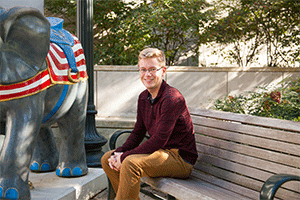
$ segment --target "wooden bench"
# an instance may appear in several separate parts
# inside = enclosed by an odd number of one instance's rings
[[[300,123],[290,121],[217,111],[190,108],[190,111],[194,126],[198,153],[199,157],[190,178],[184,180],[169,178],[142,178],[142,182],[147,184],[163,192],[168,194],[169,199],[185,199],[189,200],[200,199],[240,200],[245,199],[273,199],[273,194],[276,194],[274,199],[300,199],[300,182],[295,182],[300,180]],[[113,141],[117,138],[114,136]]]

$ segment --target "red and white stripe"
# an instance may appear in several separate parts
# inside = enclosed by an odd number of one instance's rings
[[[51,43],[50,48],[50,50],[47,56],[47,60],[50,71],[52,82],[57,83],[69,84],[68,75],[69,65],[65,56],[62,49],[57,45],[53,43]],[[75,57],[77,68],[79,70],[80,76],[81,78],[85,79],[87,78],[86,65],[85,58],[82,47],[80,43],[76,37],[74,35],[75,43],[73,47],[72,47]],[[77,74],[75,73],[71,73],[71,75],[73,79],[77,79]]]
[[[68,75],[69,65],[65,56],[62,49],[58,45],[51,43],[49,52],[46,59],[48,64],[48,69],[45,70],[39,73],[35,76],[27,80],[22,82],[9,85],[0,85],[0,102],[24,97],[32,95],[44,90],[49,87],[55,84],[73,84],[68,79]],[[80,79],[83,80],[87,79],[86,63],[82,47],[78,40],[74,35],[75,43],[72,48],[75,53],[76,64],[80,74]],[[78,79],[76,73],[71,73],[72,79]]]
[[[9,85],[0,85],[0,102],[2,101],[6,101],[23,97],[29,96],[37,93],[49,87],[51,84],[50,76],[49,75],[48,70],[44,70],[46,71],[41,72],[34,77],[26,81]]]

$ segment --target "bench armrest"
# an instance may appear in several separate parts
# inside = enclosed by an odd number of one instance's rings
[[[109,146],[111,150],[116,149],[117,147],[116,143],[117,143],[118,138],[122,135],[128,133],[126,134],[130,134],[131,132],[130,130],[126,130],[124,131],[117,131],[114,133],[113,134],[110,138],[109,141]]]
[[[260,192],[260,200],[273,200],[275,194],[280,187],[285,183],[289,181],[300,181],[300,176],[293,175],[287,174],[276,174],[267,179],[266,181],[263,185]]]
[[[126,138],[125,138],[126,140],[128,136],[129,136],[131,132],[131,130],[122,130],[124,131],[119,130],[117,131],[110,137],[109,142],[109,146],[111,150],[115,149],[119,146],[123,144],[121,143],[119,143],[118,140],[119,138],[120,140],[121,136],[125,136]],[[150,137],[147,135],[145,135],[145,139],[149,139]],[[125,140],[124,141],[122,142],[125,142]],[[127,137],[126,136],[127,133]]]

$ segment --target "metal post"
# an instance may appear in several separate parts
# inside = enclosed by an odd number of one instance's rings
[[[101,158],[103,154],[102,150],[102,146],[107,143],[107,139],[102,136],[98,134],[95,125],[95,116],[98,112],[95,110],[94,99],[94,71],[93,48],[93,0],[77,0],[77,35],[82,44],[86,60],[87,72],[89,77],[88,81],[89,85],[89,93],[87,111],[86,127],[85,138],[85,145],[87,157],[87,165],[90,167],[97,167],[101,166]]]

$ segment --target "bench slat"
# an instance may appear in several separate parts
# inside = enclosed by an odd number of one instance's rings
[[[217,157],[217,158],[226,160],[231,161],[235,163],[243,164],[248,166],[259,170],[263,170],[263,172],[268,176],[261,179],[264,180],[273,174],[278,173],[286,173],[286,174],[290,173],[295,174],[299,173],[299,170],[292,167],[272,162],[264,160],[250,156],[244,155],[226,150],[214,147],[201,144],[197,144],[197,146],[199,157],[199,162],[203,162],[207,161],[201,158],[208,155]],[[208,163],[210,163],[210,160],[208,160]]]
[[[247,200],[252,199],[232,192],[227,190],[203,181],[200,181],[192,177],[188,179],[188,181],[180,179],[166,178],[151,178],[143,177],[141,181],[150,185],[155,188],[157,188],[161,191],[172,195],[179,199],[186,200],[192,200],[196,199],[207,200],[231,200],[235,199],[240,200]]]
[[[215,176],[209,175],[211,174],[204,173],[200,171],[196,170],[194,170],[191,175],[192,176],[197,178],[201,180],[199,181],[204,181],[209,183],[213,183],[215,185],[225,189],[225,188],[235,193],[240,194],[241,194],[255,200],[259,199],[259,192],[236,184],[235,183],[226,181],[227,180],[220,179]]]
[[[201,171],[203,172],[219,178],[220,179],[225,180],[229,182],[234,183],[243,187],[255,190],[259,192],[261,187],[263,184],[263,182],[252,178],[253,177],[244,176],[236,172],[233,172],[221,169],[222,168],[215,167],[211,165],[207,165],[203,163],[199,163],[197,167]],[[277,197],[282,198],[289,196],[298,196],[300,200],[300,195],[298,192],[298,194],[292,191],[287,190],[282,188],[281,190],[277,192]],[[294,183],[295,184],[294,188],[297,188],[296,191],[299,192],[299,181]]]
[[[247,125],[248,124],[234,123],[227,121],[214,119],[202,117],[198,117],[192,116],[192,118],[194,125],[196,125],[208,127],[218,128],[221,130],[233,131],[236,132],[243,133],[255,136],[266,138],[273,140],[277,140],[285,142],[292,143],[299,145],[300,143],[300,134],[296,132],[291,132],[279,130],[263,127]]]
[[[198,126],[194,126],[195,132],[201,134],[206,135],[210,137],[214,137],[226,140],[249,145],[270,150],[279,152],[293,155],[300,156],[299,145],[289,143],[285,143],[281,141],[266,139],[264,138],[251,136],[234,132],[217,129],[205,127]]]
[[[249,167],[249,166],[233,162],[209,155],[205,154],[201,160],[196,164],[195,169],[200,169],[198,170],[203,171],[202,167],[203,165],[207,165],[215,167],[218,169],[221,169],[229,172],[233,172],[238,174],[242,176],[250,177],[261,182],[262,183],[257,186],[260,188],[265,180],[269,178],[273,174],[269,172],[267,172],[257,168]],[[289,189],[294,190],[296,191],[298,188],[298,184],[291,184],[289,188]],[[240,184],[240,181],[235,183]],[[233,180],[229,180],[227,181],[231,181]]]
[[[296,132],[300,132],[300,129],[299,122],[295,122],[287,120],[281,120],[272,118],[260,117],[248,115],[220,111],[212,110],[208,110],[196,108],[189,108],[191,115],[198,116],[202,116],[206,117],[219,119],[233,121],[240,122],[246,124],[250,124],[259,126],[276,128],[277,129],[288,130]]]
[[[278,152],[273,152],[268,150],[262,149],[257,150],[257,148],[250,146],[242,144],[239,144],[228,141],[196,134],[195,136],[196,136],[197,143],[200,143],[220,148],[230,150],[228,151],[236,152],[241,154],[250,156],[268,161],[271,161],[277,163],[294,167],[299,167],[300,159],[299,157],[293,156],[286,154],[282,154]]]
[[[199,171],[203,171],[202,166],[205,164],[211,165],[216,168],[237,173],[244,176],[248,176],[254,179],[257,179],[262,181],[262,182],[272,175],[271,173],[265,172],[255,168],[246,166],[241,164],[222,159],[206,154],[200,154],[200,160],[201,161],[196,164],[195,168],[201,170]]]
[[[259,192],[244,187],[224,180],[196,170],[192,172],[191,176],[201,179],[199,180],[207,182],[212,183],[217,186],[230,190],[238,194],[241,194],[248,197],[248,198],[255,199],[255,200],[259,199]],[[280,199],[298,200],[299,198],[299,194],[295,193],[291,194],[291,193],[286,191],[282,191],[282,189],[279,189],[278,192],[280,193],[279,196]],[[274,199],[275,200],[279,200],[276,196]]]

